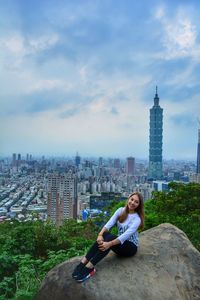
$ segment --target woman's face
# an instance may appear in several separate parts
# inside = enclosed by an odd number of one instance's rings
[[[134,212],[137,207],[138,207],[140,202],[139,198],[137,194],[133,194],[135,195],[130,196],[128,200],[128,204],[129,212]]]

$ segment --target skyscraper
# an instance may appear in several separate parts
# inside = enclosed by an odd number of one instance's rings
[[[116,158],[115,160],[114,158],[114,168],[120,169],[120,159]]]
[[[99,157],[99,166],[101,167],[103,164],[103,157]]]
[[[16,153],[13,153],[12,158],[12,165],[15,166],[16,166]]]
[[[81,158],[78,154],[78,151],[75,157],[75,166],[78,167],[79,166],[81,162]]]
[[[163,128],[163,109],[160,107],[159,102],[159,98],[157,92],[157,86],[156,88],[156,93],[154,99],[154,104],[152,108],[150,110],[150,125],[149,146],[149,166],[148,177],[154,179],[161,179],[163,174],[162,167],[162,150]]]
[[[134,175],[135,173],[135,158],[133,157],[129,157],[127,158],[126,167],[126,173],[129,175]]]
[[[197,174],[200,174],[200,128],[198,131],[198,139],[197,154]]]
[[[48,216],[52,221],[58,225],[61,225],[64,219],[77,218],[77,183],[76,176],[70,171],[66,174],[53,174],[49,175],[48,180],[48,197],[47,210]]]

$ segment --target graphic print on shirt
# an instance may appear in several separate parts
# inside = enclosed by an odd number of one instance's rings
[[[118,234],[119,236],[123,234],[130,226],[126,225],[123,225],[123,227],[119,221],[118,224]],[[137,247],[138,245],[138,233],[137,231],[131,235],[128,240],[129,241],[133,242]]]

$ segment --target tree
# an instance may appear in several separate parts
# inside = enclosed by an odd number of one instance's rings
[[[200,221],[200,184],[195,183],[191,183],[187,184],[171,182],[169,185],[170,190],[167,192],[153,192],[153,198],[145,203],[145,211],[146,215],[145,222],[145,230],[165,222],[171,223],[179,228],[185,232],[189,238],[196,248],[200,250],[200,229],[199,225]]]

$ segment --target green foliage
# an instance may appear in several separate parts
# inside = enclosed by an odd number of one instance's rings
[[[38,259],[33,259],[30,255],[26,254],[27,255],[21,255],[17,257],[19,265],[18,270],[15,275],[16,283],[16,292],[14,296],[14,299],[20,299],[18,300],[27,299],[32,299],[34,294],[37,292],[38,288],[41,283],[42,278],[42,274],[40,273],[41,263],[42,265],[42,260]]]
[[[22,223],[17,221],[0,223],[0,300],[10,299],[15,300],[29,300],[33,299],[46,273],[55,266],[74,256],[84,255],[95,239],[100,227],[107,221],[108,217],[102,214],[95,219],[84,222],[78,222],[74,220],[66,220],[62,226],[57,227],[49,221],[45,223],[39,221]],[[192,183],[188,184],[174,183],[170,183],[170,192],[154,192],[152,199],[145,202],[145,230],[165,222],[168,222],[177,226],[185,232],[196,248],[200,250],[200,184],[196,184]],[[114,202],[108,208],[111,216],[116,209],[125,205],[125,201],[120,202]],[[117,233],[114,227],[113,233]]]
[[[96,238],[98,228],[93,221],[81,222],[79,223],[74,220],[66,220],[62,226],[56,227],[53,223],[49,222],[44,223],[39,221],[33,222],[21,223],[16,221],[12,222],[0,223],[0,299],[24,300],[33,299],[34,295],[37,291],[43,278],[48,271],[58,264],[74,256],[83,255]]]
[[[197,249],[200,250],[200,226],[199,228],[200,220],[200,184],[195,183],[191,183],[187,184],[171,182],[169,185],[171,191],[165,192],[153,192],[153,198],[145,203],[145,211],[146,215],[145,222],[145,229],[153,227],[165,222],[168,222],[176,226],[182,230],[186,233],[188,237]]]
[[[121,207],[124,207],[126,203],[126,201],[119,201],[121,202],[116,202],[115,205],[112,206],[110,214],[113,215],[116,210]]]
[[[6,277],[6,275],[0,283],[0,299],[5,300],[3,299],[8,299],[13,296],[13,291],[15,287],[15,281],[13,276],[9,277]]]

